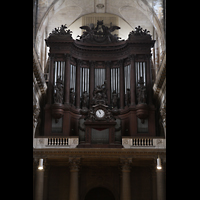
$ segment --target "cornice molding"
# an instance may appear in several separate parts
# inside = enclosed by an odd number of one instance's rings
[[[86,148],[84,149],[34,149],[33,152],[33,157],[36,158],[42,157],[45,158],[53,158],[76,157],[82,158],[97,157],[107,157],[120,158],[124,157],[141,158],[141,157],[146,158],[156,158],[158,154],[161,155],[165,156],[166,154],[166,149],[123,149],[125,148],[119,149],[104,149]]]

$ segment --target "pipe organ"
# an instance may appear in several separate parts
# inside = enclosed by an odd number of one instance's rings
[[[112,34],[113,31],[120,29],[120,27],[111,25],[110,27],[105,26],[102,21],[97,21],[97,26],[83,26],[79,28],[86,30],[76,41],[71,36],[71,31],[64,25],[57,29],[53,30],[45,40],[48,47],[50,47],[49,57],[50,61],[48,91],[47,102],[45,108],[45,123],[44,136],[71,136],[80,135],[80,147],[112,147],[121,148],[121,136],[155,136],[155,108],[152,101],[152,79],[150,62],[151,56],[151,50],[155,42],[147,30],[143,30],[140,26],[136,27],[134,31],[130,32],[129,36],[127,40],[120,40],[120,38]]]

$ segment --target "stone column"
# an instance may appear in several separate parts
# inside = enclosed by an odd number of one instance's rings
[[[69,196],[69,200],[79,200],[79,186],[78,175],[80,162],[80,158],[69,158],[70,170],[70,183]]]
[[[132,159],[121,159],[121,163],[122,171],[122,184],[121,189],[122,189],[120,197],[121,197],[121,200],[131,200],[131,185],[130,176],[131,168],[130,164],[132,163]]]
[[[152,194],[152,199],[155,200],[157,199],[156,186],[156,172],[155,168],[156,164],[156,158],[154,161],[154,166],[149,168],[151,169],[151,178],[152,186],[151,184]]]
[[[163,169],[156,169],[157,187],[157,200],[166,200],[166,190],[165,186],[166,188],[165,181],[165,167],[163,163],[162,168]]]
[[[36,177],[35,184],[35,200],[43,200],[43,195],[44,179],[44,168],[41,170],[40,171],[37,167],[36,170],[36,175],[35,179]]]
[[[49,200],[47,199],[48,197],[48,190],[49,190],[48,186],[49,176],[49,172],[51,167],[49,164],[48,166],[46,162],[45,166],[44,175],[44,191],[43,189],[44,193],[44,200]]]

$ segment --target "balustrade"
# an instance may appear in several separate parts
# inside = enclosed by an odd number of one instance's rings
[[[154,138],[142,137],[122,137],[122,144],[124,147],[125,148],[142,148],[140,147],[145,148],[166,148],[166,139],[164,138],[160,138],[152,137]]]
[[[151,138],[133,138],[132,143],[133,146],[153,146],[153,139]]]
[[[48,138],[48,145],[51,146],[61,146],[68,145],[68,138]]]
[[[38,138],[34,138],[33,143],[33,147],[36,148],[76,148],[76,147],[79,143],[79,138],[78,136],[70,137],[66,137],[59,136],[55,137],[50,137],[46,138],[42,137]]]

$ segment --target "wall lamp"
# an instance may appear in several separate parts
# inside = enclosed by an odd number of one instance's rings
[[[158,155],[157,162],[157,169],[160,169],[158,170],[162,169],[161,160],[159,156]]]
[[[39,159],[39,162],[38,169],[41,170],[43,169],[43,159]]]

